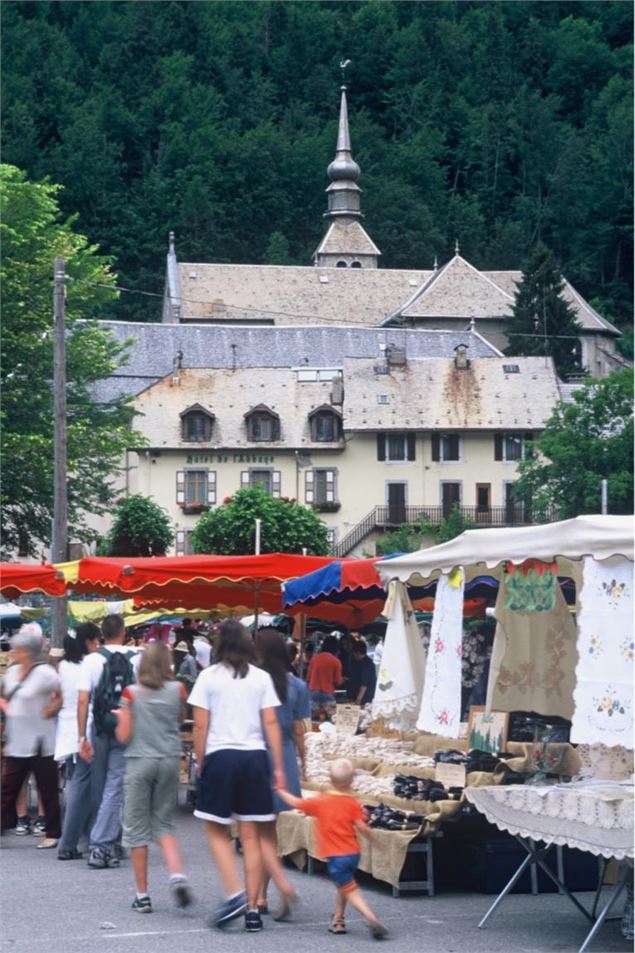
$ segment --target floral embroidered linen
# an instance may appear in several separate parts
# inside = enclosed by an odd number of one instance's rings
[[[558,585],[557,574],[557,565],[544,563],[538,560],[528,560],[519,566],[509,563],[508,570],[505,599],[505,608],[517,611],[534,611],[538,612],[551,611],[555,608],[556,590]]]
[[[422,700],[417,725],[417,730],[443,734],[447,737],[458,738],[460,729],[461,703],[462,630],[463,618],[464,573],[459,569],[447,577],[440,577],[438,584],[428,652]]]
[[[507,590],[509,578],[506,574],[501,581],[495,609],[497,623],[488,683],[487,707],[495,710],[510,711],[518,709],[529,710],[570,719],[573,713],[573,690],[575,681],[576,649],[576,628],[559,586],[555,585],[553,609],[538,611],[520,610],[509,608]]]
[[[632,749],[633,689],[633,669],[635,654],[633,635],[633,564],[624,560],[599,563],[591,558],[585,558],[583,568],[583,581],[580,599],[578,650],[579,659],[576,671],[577,682],[574,695],[575,711],[572,722],[571,741],[581,743],[602,742],[607,745],[622,745]]]
[[[383,614],[388,618],[385,642],[372,709],[374,718],[382,717],[390,727],[406,730],[414,727],[420,703],[425,663],[423,647],[414,612],[404,585],[394,580],[389,587],[389,594]]]
[[[622,859],[634,856],[633,843],[633,788],[631,784],[612,782],[587,781],[567,784],[536,786],[529,785],[493,786],[465,789],[465,796],[492,823],[500,829],[523,837],[575,848],[603,857]]]

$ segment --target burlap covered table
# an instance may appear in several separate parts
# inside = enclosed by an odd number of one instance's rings
[[[373,845],[361,837],[361,854],[359,868],[377,879],[388,883],[395,888],[399,886],[400,875],[403,868],[409,845],[419,835],[420,831],[387,831],[378,829],[373,832],[377,838],[377,844]],[[284,811],[279,814],[277,820],[278,852],[281,856],[290,857],[298,867],[304,867],[308,856],[322,860],[316,848],[313,819],[295,811]]]

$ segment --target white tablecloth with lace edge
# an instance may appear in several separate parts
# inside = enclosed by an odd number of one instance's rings
[[[607,858],[634,858],[633,833],[634,792],[632,784],[612,782],[589,781],[564,784],[492,786],[465,789],[465,797],[492,823],[500,829],[522,837],[574,848]]]

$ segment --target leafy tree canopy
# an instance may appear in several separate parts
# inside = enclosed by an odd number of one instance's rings
[[[119,346],[90,319],[108,315],[115,296],[109,262],[82,236],[73,231],[73,220],[62,221],[58,206],[59,187],[48,183],[32,183],[15,166],[0,166],[2,336],[1,340],[3,461],[1,497],[2,551],[37,555],[37,545],[49,542],[53,507],[53,347],[52,280],[54,256],[65,258],[68,280],[66,309],[67,327],[67,417],[69,533],[82,540],[90,537],[86,514],[103,514],[114,495],[112,481],[129,440],[133,413],[127,398],[99,401],[92,396],[95,383],[109,376],[124,357],[125,349]]]
[[[152,500],[140,494],[134,494],[119,501],[114,512],[113,524],[99,547],[100,555],[109,556],[164,556],[172,544],[174,536],[170,519],[166,511]]]
[[[533,516],[545,519],[551,507],[555,507],[561,519],[601,512],[601,479],[608,480],[608,512],[615,514],[633,513],[633,376],[629,369],[612,375],[600,382],[586,383],[573,393],[573,404],[559,403],[534,446],[536,451],[531,459],[519,463],[519,478],[514,488],[517,498],[531,501]]]
[[[601,301],[603,315],[627,326],[632,306],[632,5],[624,2],[412,2],[161,2],[30,2],[7,0],[2,4],[4,57],[3,156],[36,179],[48,175],[66,187],[60,199],[65,214],[78,212],[80,229],[112,256],[122,285],[162,293],[167,232],[175,228],[181,261],[284,262],[308,265],[324,231],[326,166],[333,156],[338,110],[339,60],[350,55],[349,95],[354,154],[361,166],[367,228],[382,251],[383,267],[430,268],[436,254],[441,262],[451,256],[455,236],[460,239],[462,253],[480,269],[517,269],[537,240],[553,248],[566,276],[586,298]],[[120,318],[158,320],[159,304],[151,298],[123,294],[116,308]]]
[[[522,278],[518,287],[512,313],[506,324],[506,331],[510,341],[505,353],[509,355],[552,355],[558,373],[564,377],[572,373],[579,373],[581,369],[579,338],[580,328],[572,308],[563,296],[564,284],[560,270],[552,253],[540,242],[533,251],[523,270]]]
[[[239,491],[221,506],[209,511],[200,518],[191,536],[194,551],[198,553],[238,555],[253,554],[255,538],[255,518],[261,518],[261,552],[301,553],[304,547],[309,555],[324,555],[328,554],[327,527],[312,510],[287,499],[274,499],[259,487]]]

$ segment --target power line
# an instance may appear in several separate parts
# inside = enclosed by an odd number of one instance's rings
[[[227,311],[248,312],[262,316],[271,315],[279,317],[298,318],[304,318],[319,326],[319,324],[335,323],[342,327],[342,320],[338,318],[329,318],[313,314],[309,315],[298,312],[287,312],[270,309],[261,309],[243,305],[228,304],[224,302],[223,306]],[[112,291],[155,298],[163,300],[165,295],[159,293],[116,285],[109,285],[88,280],[68,277],[70,281]],[[445,330],[443,329],[419,328],[414,327],[410,328],[399,325],[383,326],[370,326],[372,330],[384,330],[388,332],[399,330]],[[535,333],[513,332],[505,332],[507,337],[518,336],[526,338],[538,338],[544,341],[544,335]],[[182,303],[193,304],[209,305],[209,301],[179,296],[178,301]],[[548,339],[561,339],[580,340],[576,335],[562,335],[550,334]],[[198,321],[206,318],[217,321],[220,315],[212,314],[205,314],[193,320]],[[467,333],[458,329],[456,333]]]

